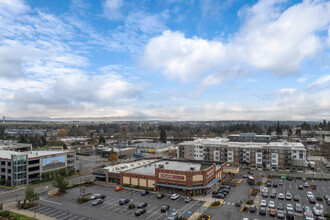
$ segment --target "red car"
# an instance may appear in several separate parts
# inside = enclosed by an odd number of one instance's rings
[[[251,171],[246,172],[250,175],[253,175],[253,172]]]
[[[276,210],[274,209],[270,209],[269,214],[271,216],[276,217]]]

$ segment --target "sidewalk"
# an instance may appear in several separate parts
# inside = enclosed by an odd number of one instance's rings
[[[10,211],[27,216],[33,218],[35,218],[39,220],[55,220],[57,219],[53,218],[40,214],[36,213],[26,210],[20,209],[22,210],[18,210],[16,206],[16,202],[10,202],[12,203],[7,203],[3,204],[3,210],[7,210]]]

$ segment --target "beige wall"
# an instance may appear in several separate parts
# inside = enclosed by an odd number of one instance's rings
[[[125,177],[124,175],[123,180],[123,184],[130,184],[130,178],[129,177]]]
[[[147,186],[146,179],[139,179],[139,185],[145,187]]]
[[[131,178],[131,184],[134,185],[138,185],[138,178]]]
[[[193,177],[193,181],[202,181],[203,179],[203,175],[194,175]]]
[[[156,182],[153,180],[148,180],[148,187],[154,187],[154,185],[152,185]]]

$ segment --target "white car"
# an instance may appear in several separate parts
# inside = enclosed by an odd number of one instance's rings
[[[289,211],[293,211],[293,207],[292,204],[286,204],[286,210]]]
[[[278,199],[284,199],[284,194],[283,193],[279,193],[278,195]]]
[[[268,193],[268,188],[264,187],[262,191],[263,192]]]
[[[267,205],[267,204],[266,200],[261,200],[260,205],[262,207],[266,207]]]
[[[171,200],[175,200],[179,198],[180,196],[177,194],[172,194],[171,196]]]
[[[275,206],[276,206],[274,201],[269,201],[268,206],[270,208],[275,208]]]
[[[310,197],[314,197],[314,194],[310,191],[307,192],[307,197],[309,198]]]

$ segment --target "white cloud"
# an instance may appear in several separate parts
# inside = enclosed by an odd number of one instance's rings
[[[206,81],[215,77],[214,73],[221,73],[217,75],[218,83],[229,76],[221,75],[232,71],[232,66],[238,66],[241,68],[269,72],[278,75],[286,75],[295,74],[300,71],[300,66],[302,62],[319,54],[322,49],[323,39],[320,35],[320,32],[327,30],[330,23],[330,2],[326,1],[305,1],[299,4],[294,5],[283,11],[281,5],[281,1],[277,1],[261,0],[255,5],[240,12],[240,16],[245,20],[239,32],[232,37],[228,39],[228,43],[223,43],[219,41],[214,41],[204,40],[198,37],[186,38],[181,32],[164,31],[162,35],[151,39],[146,46],[142,60],[143,65],[154,71],[159,70],[167,77],[171,79],[177,79],[185,82],[205,77]]]
[[[308,86],[312,87],[323,87],[330,86],[330,74],[326,75],[325,75],[317,79]]]
[[[29,6],[25,5],[23,0],[0,0],[0,11],[10,14],[11,13],[19,14],[25,12],[29,10]]]
[[[184,82],[187,82],[196,79],[204,73],[212,72],[212,69],[220,65],[219,62],[224,59],[225,52],[225,48],[221,42],[211,41],[204,40],[196,37],[188,40],[183,34],[179,32],[165,31],[161,36],[151,39],[147,45],[144,52],[144,57],[141,64],[154,71],[159,70],[170,79],[178,79]]]
[[[123,18],[123,16],[120,10],[123,5],[123,0],[105,0],[103,4],[104,12],[106,16],[109,20],[118,20]]]

